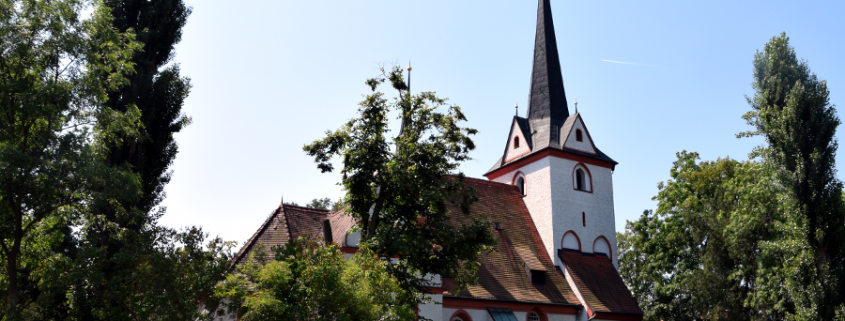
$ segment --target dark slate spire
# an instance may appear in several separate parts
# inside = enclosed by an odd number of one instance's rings
[[[550,4],[550,0],[539,0],[537,27],[535,41],[534,55],[528,116],[531,126],[532,137],[535,147],[543,148],[549,145],[559,147],[560,128],[569,116],[556,40]]]

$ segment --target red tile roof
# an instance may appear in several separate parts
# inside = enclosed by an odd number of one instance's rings
[[[484,215],[488,220],[501,224],[502,230],[493,230],[498,241],[493,251],[483,254],[478,258],[481,263],[478,274],[479,282],[458,293],[452,292],[455,283],[447,278],[443,279],[444,295],[448,297],[563,305],[578,305],[579,301],[563,275],[556,270],[542,243],[539,234],[518,190],[515,186],[480,179],[466,178],[467,187],[474,188],[479,201],[471,207],[471,213]],[[308,235],[315,239],[322,239],[322,221],[329,219],[332,229],[333,243],[342,246],[347,232],[356,222],[342,210],[333,212],[288,205],[281,205],[274,211],[238,253],[233,261],[233,266],[242,263],[257,244],[262,243],[267,249],[287,243],[300,235]],[[578,291],[584,298],[587,304],[594,312],[642,315],[642,312],[622,281],[617,271],[606,257],[561,250],[560,255],[574,281]],[[546,272],[546,286],[534,286],[530,280],[528,270],[541,270]],[[456,225],[466,219],[457,207],[451,206],[450,211],[451,218]]]
[[[249,255],[254,248],[260,243],[268,250],[287,243],[301,235],[306,235],[315,239],[322,238],[322,221],[330,217],[332,213],[330,211],[283,204],[273,211],[261,226],[254,234],[244,245],[236,255],[232,263],[232,267],[241,263],[250,256]]]
[[[619,274],[608,257],[600,254],[596,255],[567,250],[559,250],[559,255],[567,271],[577,287],[579,292],[590,309],[595,312],[642,315],[642,311],[621,278]]]
[[[458,293],[449,292],[450,282],[444,282],[445,296],[555,304],[579,304],[577,299],[563,277],[555,271],[553,263],[542,244],[540,237],[518,190],[515,186],[477,179],[467,178],[466,185],[476,189],[479,200],[471,209],[471,213],[485,215],[488,220],[500,223],[503,231],[493,231],[498,240],[494,250],[479,257],[481,264],[478,274],[479,282]],[[546,271],[546,286],[536,286],[532,284],[526,269],[526,265],[531,269],[540,269]],[[453,217],[462,216],[457,208],[452,208]]]

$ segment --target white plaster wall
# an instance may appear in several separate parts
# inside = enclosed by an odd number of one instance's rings
[[[487,310],[463,309],[463,311],[470,315],[473,321],[494,321]],[[554,314],[547,314],[548,320],[551,321],[576,321],[576,315]],[[456,312],[460,309],[449,308],[443,308],[443,314],[442,321],[452,321],[448,319]],[[520,321],[527,320],[528,311],[513,311],[515,317]],[[491,306],[495,307],[495,303],[491,303]],[[469,321],[468,319],[463,321]]]
[[[472,319],[472,321],[494,321],[486,309],[485,310],[469,309],[463,309],[463,311],[467,313]],[[443,314],[442,321],[452,321],[448,319],[456,312],[461,309],[447,308],[443,308]],[[463,321],[468,321],[467,319]]]
[[[345,239],[343,243],[343,246],[352,247],[358,247],[361,238],[361,234],[359,230],[354,232],[347,232]]]
[[[592,179],[592,192],[579,191],[574,189],[572,183],[573,168],[579,163],[573,160],[550,157],[551,177],[552,210],[554,214],[553,231],[553,237],[556,241],[549,254],[554,258],[556,265],[560,265],[559,259],[556,254],[556,250],[560,248],[562,239],[565,232],[572,230],[577,234],[581,242],[582,252],[592,253],[594,241],[600,236],[604,236],[610,244],[612,257],[614,266],[617,266],[615,224],[615,216],[613,202],[612,174],[611,169],[588,164],[584,165]],[[582,213],[586,214],[586,228],[582,224]]]
[[[580,118],[578,118],[573,125],[568,137],[566,141],[564,146],[567,147],[587,152],[595,154],[596,152],[592,145],[592,143],[582,122]],[[582,132],[582,142],[578,142],[576,135],[576,129],[580,129]]]
[[[236,321],[237,319],[236,315],[234,313],[230,314],[225,314],[221,316],[217,315],[217,311],[211,311],[212,315],[212,320],[217,321]],[[221,308],[224,305],[228,302],[224,300],[224,301],[220,303]],[[201,309],[205,308],[202,306],[200,306],[200,310]]]
[[[555,239],[553,230],[552,201],[551,177],[550,160],[553,157],[546,157],[518,169],[516,169],[497,178],[494,181],[507,184],[511,184],[514,176],[519,170],[525,175],[525,195],[523,199],[541,238],[543,244],[549,253],[550,257],[555,257],[554,250],[559,247],[554,245],[560,243],[560,238]],[[508,226],[502,226],[507,230]]]
[[[419,315],[425,317],[434,321],[443,321],[452,314],[444,316],[444,314],[442,306],[443,298],[442,294],[430,294],[429,297],[433,300],[424,304],[419,305]]]
[[[547,314],[548,320],[549,321],[576,321],[576,317],[575,315],[555,314]]]

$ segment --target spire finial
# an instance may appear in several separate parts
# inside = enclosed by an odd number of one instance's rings
[[[516,112],[515,115],[518,116],[518,108],[519,108],[518,104],[519,103],[515,104],[515,108]]]
[[[574,103],[575,108],[575,112],[577,115],[578,111],[578,104],[577,99]]]
[[[410,98],[411,90],[411,72],[412,68],[411,66],[411,62],[409,59],[409,64],[407,68],[408,74],[408,94]]]

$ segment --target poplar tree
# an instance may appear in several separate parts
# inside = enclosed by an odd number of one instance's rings
[[[801,320],[832,320],[835,316],[835,309],[842,304],[845,290],[845,207],[843,207],[842,182],[836,178],[835,157],[838,145],[834,137],[837,127],[841,124],[834,105],[830,103],[827,83],[812,73],[806,60],[798,60],[787,36],[783,33],[769,40],[763,51],[756,52],[754,59],[754,83],[755,95],[747,100],[753,109],[742,117],[757,130],[740,134],[744,136],[763,135],[768,146],[753,151],[752,156],[762,156],[777,174],[778,182],[786,188],[795,204],[787,213],[781,238],[770,243],[764,252],[765,265],[779,266],[768,273],[764,283],[772,292],[782,285],[787,289],[796,307],[795,318]]]
[[[193,227],[180,231],[158,225],[158,220],[165,212],[158,206],[165,196],[163,191],[172,176],[168,170],[178,151],[173,135],[189,124],[191,120],[181,112],[190,90],[190,80],[180,75],[179,66],[172,61],[175,54],[174,47],[181,39],[183,28],[191,11],[181,0],[104,0],[101,5],[113,16],[112,29],[134,33],[141,46],[131,57],[133,72],[122,85],[108,91],[105,103],[109,110],[118,115],[137,114],[138,122],[125,125],[132,130],[131,134],[115,135],[98,141],[104,163],[112,169],[123,171],[135,178],[135,189],[130,193],[119,193],[107,184],[95,187],[90,209],[82,230],[74,274],[70,285],[72,317],[79,320],[142,320],[153,319],[194,320],[201,316],[196,300],[210,294],[215,284],[225,277],[232,244],[216,238],[209,241],[201,229]]]

